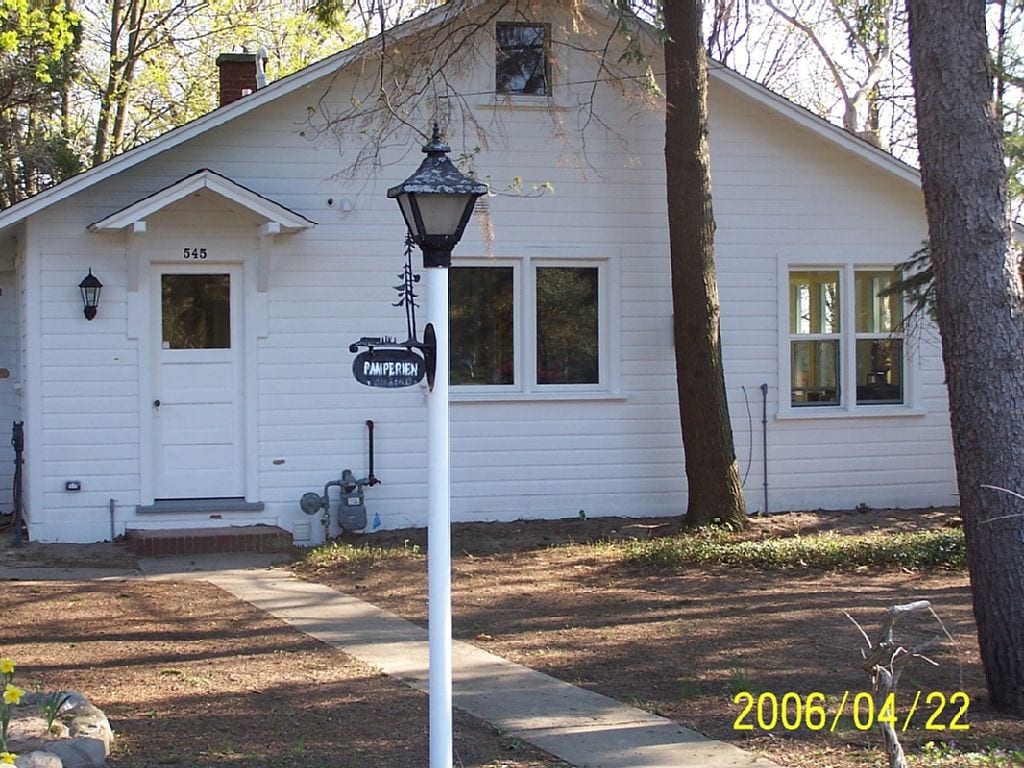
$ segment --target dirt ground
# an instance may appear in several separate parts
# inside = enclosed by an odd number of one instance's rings
[[[13,545],[12,534],[9,528],[0,529],[0,566],[27,567],[35,566],[48,567],[126,568],[125,569],[137,567],[136,559],[131,551],[126,545],[119,543],[101,543],[84,545],[72,544],[42,544],[25,540],[17,548]]]
[[[615,519],[456,525],[453,540],[454,635],[510,659],[761,753],[794,768],[848,768],[883,764],[876,730],[860,731],[850,714],[855,695],[868,687],[859,652],[865,642],[846,612],[873,636],[891,604],[930,599],[943,626],[932,616],[904,623],[897,639],[924,639],[947,631],[954,638],[929,655],[939,666],[916,662],[904,673],[895,707],[907,751],[918,754],[925,742],[955,742],[963,750],[1002,744],[1024,749],[1024,723],[994,714],[986,703],[966,573],[858,569],[852,572],[785,571],[693,567],[671,573],[625,567],[606,548],[570,544],[604,539],[641,538],[671,531],[662,521]],[[420,623],[426,623],[425,558],[392,559],[367,568],[365,565],[307,574]],[[806,513],[755,519],[750,537],[825,531],[912,530],[918,528],[957,525],[955,510]],[[828,725],[817,733],[804,727],[788,732],[780,724],[768,731],[760,729],[755,708],[741,723],[754,725],[754,731],[736,731],[741,708],[733,696],[747,690],[755,697],[771,693],[778,702],[787,692],[806,699],[818,691],[827,697]],[[423,531],[395,531],[376,535],[373,541],[424,547]],[[950,731],[966,692],[970,702],[962,721],[969,731]],[[830,727],[845,691],[850,691],[844,715]],[[770,721],[773,696],[765,697],[764,719]],[[915,714],[907,721],[916,695],[921,693]]]
[[[115,748],[108,764],[114,768],[177,766],[184,768],[422,768],[427,750],[427,697],[296,631],[207,583],[97,582],[7,582],[3,584],[4,604],[0,654],[16,661],[15,683],[28,690],[79,690],[105,711],[115,732]],[[564,764],[536,749],[503,736],[488,724],[457,712],[455,720],[455,749],[460,765],[482,768],[554,768]]]
[[[844,610],[871,633],[890,604],[928,598],[954,640],[931,655],[940,666],[914,665],[904,674],[896,709],[902,723],[918,691],[923,696],[902,740],[914,753],[923,742],[955,740],[964,749],[997,741],[1024,748],[1024,722],[995,716],[986,705],[965,573],[856,570],[830,574],[799,569],[781,572],[696,567],[670,573],[624,567],[604,546],[582,546],[585,542],[663,535],[676,525],[657,520],[591,519],[456,525],[453,531],[454,636],[519,662],[765,754],[791,768],[847,768],[882,765],[875,732],[860,732],[848,713],[821,732],[759,729],[754,712],[744,721],[756,726],[752,732],[737,732],[735,694],[826,694],[829,716],[838,708],[843,692],[864,691],[866,680],[859,668],[862,638]],[[7,583],[0,654],[15,658],[22,687],[71,687],[83,692],[109,714],[118,738],[112,766],[309,766],[419,767],[426,752],[426,698],[318,643],[206,584],[175,585],[162,582]],[[404,546],[420,555],[302,575],[336,586],[423,624],[426,619],[426,562],[423,530],[375,533],[367,542]],[[754,537],[828,530],[907,529],[956,524],[950,509],[914,512],[807,513],[755,519]],[[486,768],[547,768],[561,763],[479,721],[459,715],[456,738],[459,765]],[[59,565],[131,565],[131,555],[120,545],[48,547],[36,547],[29,562]],[[950,726],[959,707],[948,698],[962,690],[971,698],[964,722],[970,731],[924,730],[924,721],[933,714],[933,726]],[[26,551],[0,550],[0,563],[25,562]],[[921,637],[942,631],[930,621],[907,626]],[[939,696],[944,694],[948,706],[937,714]]]

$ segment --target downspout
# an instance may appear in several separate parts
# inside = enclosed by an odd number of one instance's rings
[[[23,523],[23,505],[24,425],[24,421],[14,421],[12,429],[12,437],[11,441],[15,456],[15,464],[13,482],[13,503],[14,547],[21,548],[23,541],[22,527]]]

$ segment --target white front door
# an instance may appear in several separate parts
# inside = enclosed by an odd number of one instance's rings
[[[236,265],[157,265],[153,265],[153,294],[155,349],[153,389],[155,495],[156,499],[236,497],[244,495],[242,379],[242,270]]]

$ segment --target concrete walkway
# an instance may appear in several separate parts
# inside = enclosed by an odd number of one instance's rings
[[[453,642],[454,706],[488,722],[506,734],[527,741],[578,768],[778,768],[777,764],[700,734],[667,720],[510,662],[464,642]],[[420,691],[428,690],[427,631],[366,602],[321,585],[296,579],[286,569],[267,566],[272,560],[266,556],[222,556],[207,560],[199,557],[140,560],[143,578],[168,580],[201,579],[210,582],[305,633],[335,647]],[[28,573],[14,575],[10,572],[30,569],[1,569],[0,578],[32,579]],[[79,568],[74,576],[55,573],[51,576],[63,579],[82,578]],[[140,578],[139,574],[124,572],[120,578]]]

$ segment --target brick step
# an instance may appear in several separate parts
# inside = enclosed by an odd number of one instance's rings
[[[144,557],[242,552],[287,552],[293,548],[292,534],[277,526],[253,525],[174,529],[128,529],[126,536],[137,556]]]

